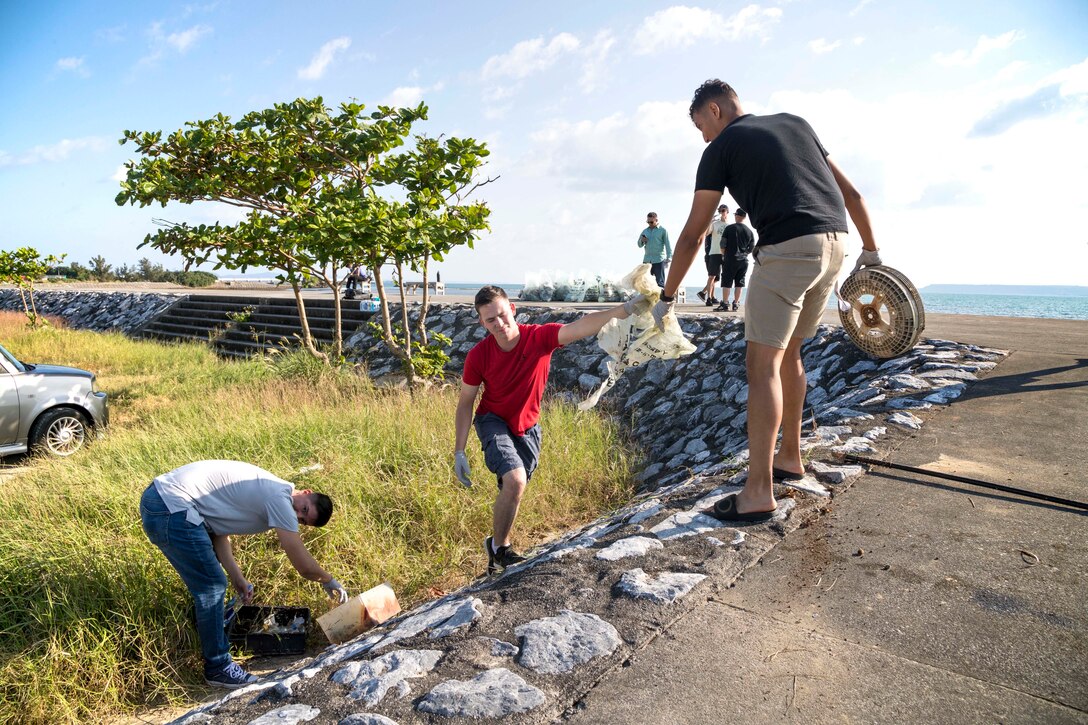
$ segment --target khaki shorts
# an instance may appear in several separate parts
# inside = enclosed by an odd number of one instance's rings
[[[749,281],[745,307],[745,340],[785,349],[791,338],[805,338],[813,336],[828,302],[843,261],[847,234],[843,232],[824,232],[799,237],[757,249],[754,271]]]

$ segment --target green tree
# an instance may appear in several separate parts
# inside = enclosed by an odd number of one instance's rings
[[[351,263],[363,259],[372,270],[392,262],[399,278],[407,268],[425,272],[428,259],[438,259],[456,245],[470,243],[487,226],[488,208],[481,202],[466,204],[466,197],[489,180],[476,179],[488,150],[474,139],[433,140],[418,136],[411,152],[392,153],[408,139],[414,123],[426,119],[427,107],[399,108],[379,106],[376,112],[364,113],[365,106],[351,101],[331,110],[320,97],[298,100],[247,114],[236,122],[223,115],[188,124],[175,133],[125,131],[120,143],[133,142],[143,158],[127,163],[128,174],[116,199],[118,205],[212,201],[247,209],[246,219],[233,225],[194,225],[167,222],[140,245],[183,256],[189,265],[213,261],[216,268],[245,270],[250,266],[272,268],[294,291],[307,350],[326,361],[329,357],[315,346],[300,290],[307,276],[318,278],[333,291],[336,328],[333,356],[342,356],[340,325],[340,274]],[[413,342],[404,312],[402,336],[395,335],[381,278],[375,280],[380,296],[385,343],[404,361],[410,377],[415,371],[412,362],[415,345],[428,343],[425,337]]]
[[[92,279],[101,282],[111,281],[116,278],[112,271],[112,265],[108,264],[103,256],[99,255],[91,258],[89,262],[90,268],[90,272]]]
[[[151,282],[157,282],[166,281],[167,273],[162,264],[152,263],[147,257],[140,259],[137,264],[136,279]]]
[[[30,326],[35,327],[47,325],[46,319],[38,314],[34,298],[34,284],[43,279],[49,269],[58,265],[66,255],[42,257],[38,251],[30,247],[23,247],[13,251],[0,251],[0,283],[8,283],[16,285],[19,290],[26,315]]]
[[[91,270],[75,261],[70,264],[70,268],[74,277],[78,281],[86,281],[91,279]]]

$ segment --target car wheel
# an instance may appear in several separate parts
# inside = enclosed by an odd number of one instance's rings
[[[29,437],[32,450],[38,452],[60,457],[70,456],[83,447],[89,436],[89,425],[83,413],[71,408],[54,408],[47,411],[40,416],[33,426]]]

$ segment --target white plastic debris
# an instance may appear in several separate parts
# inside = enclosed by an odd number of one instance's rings
[[[607,362],[608,375],[604,382],[578,407],[582,410],[587,410],[595,406],[603,394],[613,386],[627,368],[644,364],[654,359],[672,359],[691,354],[696,348],[684,334],[674,314],[667,316],[664,321],[664,331],[656,327],[651,313],[648,311],[641,315],[633,315],[624,320],[612,319],[597,334],[598,344],[612,358]],[[656,304],[661,291],[650,273],[650,264],[641,264],[623,279],[621,285],[647,296]]]

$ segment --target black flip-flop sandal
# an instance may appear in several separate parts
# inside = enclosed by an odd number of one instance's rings
[[[772,478],[774,482],[798,482],[804,479],[805,473],[795,473],[774,467],[772,467]]]
[[[736,508],[736,501],[738,494],[732,494],[719,500],[711,507],[701,512],[720,521],[746,522],[751,523],[764,522],[772,519],[777,512],[777,508],[766,512],[755,512],[739,513]]]

